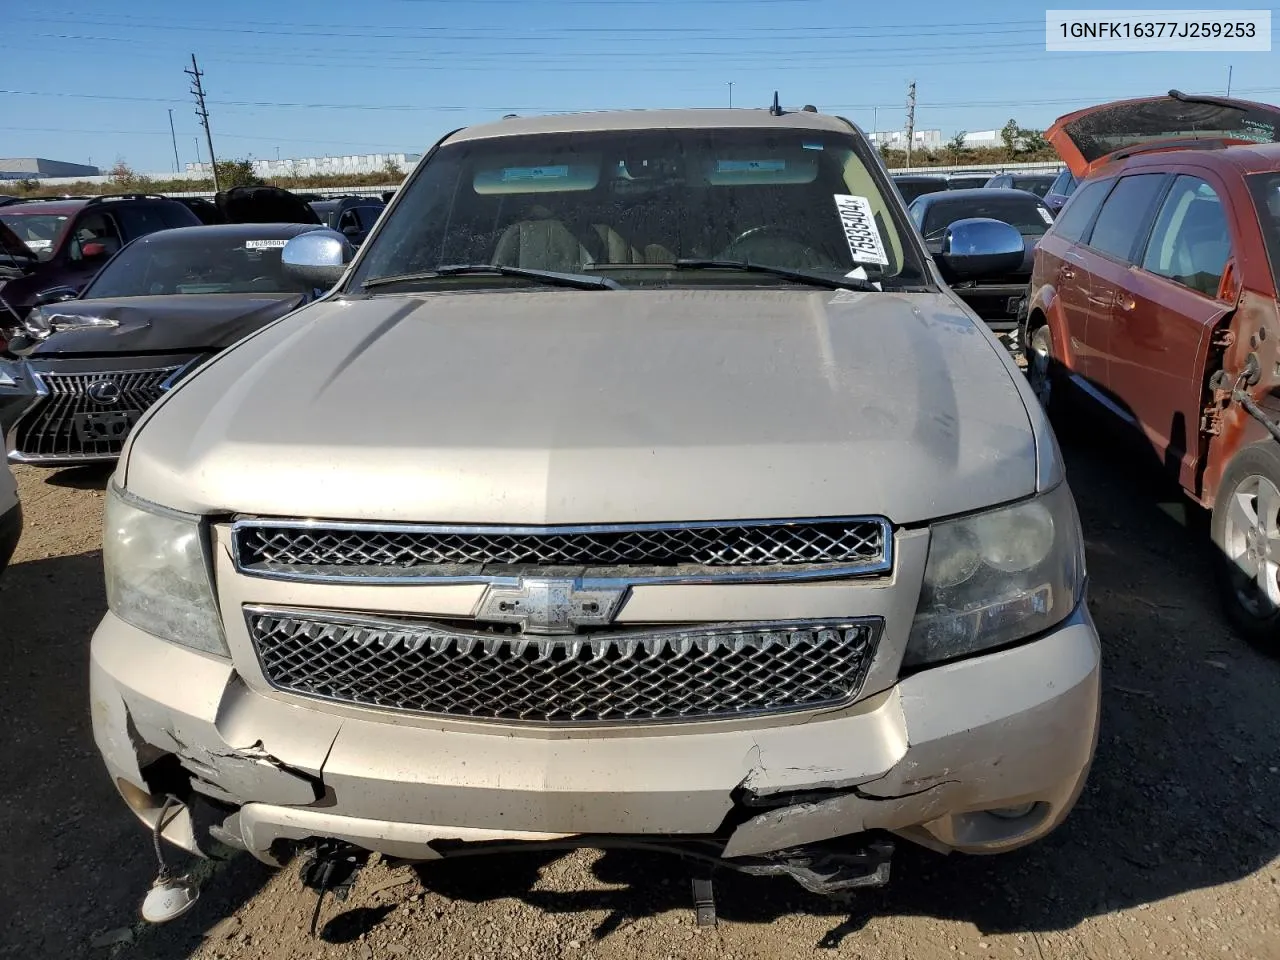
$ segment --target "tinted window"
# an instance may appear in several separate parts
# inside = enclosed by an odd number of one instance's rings
[[[959,219],[975,217],[996,219],[1012,225],[1024,236],[1039,236],[1044,234],[1052,222],[1052,217],[1048,210],[1032,196],[1021,197],[993,195],[989,197],[979,197],[935,202],[928,207],[922,230],[926,240],[938,239],[949,224]]]
[[[1091,182],[1066,204],[1057,217],[1053,230],[1053,234],[1069,241],[1080,241],[1114,182],[1113,180]]]
[[[1047,177],[1009,177],[1006,185],[1014,188],[1029,191],[1041,197],[1046,195],[1052,181]]]
[[[83,295],[87,298],[116,298],[148,295],[250,293],[296,293],[306,291],[306,286],[285,274],[281,265],[281,250],[286,238],[229,236],[219,230],[201,230],[178,233],[167,231],[152,234],[133,244],[99,273]]]
[[[161,230],[166,229],[168,225],[163,218],[159,207],[143,204],[133,204],[120,207],[117,212],[125,231],[127,238],[131,239]]]
[[[1178,176],[1161,208],[1143,260],[1144,269],[1169,278],[1209,296],[1216,296],[1230,250],[1230,235],[1222,202],[1211,186],[1197,177]]]
[[[1073,178],[1069,170],[1063,169],[1053,182],[1049,192],[1061,195],[1066,195],[1069,182]]]
[[[1252,175],[1246,178],[1252,195],[1267,248],[1275,284],[1280,285],[1280,173]]]
[[[1148,174],[1122,177],[1105,200],[1096,220],[1088,241],[1090,247],[1123,260],[1130,259],[1148,224],[1148,216],[1156,196],[1165,182],[1164,174]]]
[[[404,188],[396,214],[380,229],[349,282],[430,272],[442,264],[487,263],[615,276],[624,285],[695,286],[745,281],[708,270],[674,266],[680,258],[712,258],[818,271],[841,278],[857,263],[886,278],[921,278],[921,267],[899,233],[898,198],[885,194],[876,177],[879,165],[864,141],[846,134],[777,128],[736,129],[666,129],[538,134],[465,140],[444,145]],[[511,287],[510,278],[468,278],[471,285]],[[428,277],[414,284],[453,283],[450,278]],[[751,283],[778,281],[758,275]]]
[[[366,231],[371,230],[383,208],[380,206],[366,205],[355,209],[363,229]]]

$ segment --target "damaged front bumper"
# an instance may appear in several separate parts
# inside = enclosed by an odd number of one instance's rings
[[[168,793],[185,802],[180,815],[165,821],[165,838],[195,853],[208,852],[209,836],[278,865],[297,842],[331,838],[394,857],[435,860],[452,845],[499,841],[546,841],[601,835],[715,838],[724,858],[753,856],[883,829],[941,851],[1000,852],[1037,840],[1063,821],[1083,786],[1097,737],[1099,648],[1094,628],[1084,606],[1050,634],[1017,647],[922,671],[848,708],[817,715],[633,729],[528,731],[486,724],[424,723],[370,710],[334,712],[265,695],[246,685],[229,663],[157,639],[108,614],[94,636],[90,663],[94,735],[114,782],[137,816],[153,826]]]

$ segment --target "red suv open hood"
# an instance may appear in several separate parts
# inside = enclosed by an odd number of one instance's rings
[[[1058,118],[1044,134],[1074,174],[1082,178],[1105,163],[1117,153],[1136,146],[1166,141],[1172,146],[1177,141],[1215,139],[1238,143],[1280,141],[1280,108],[1270,105],[1221,97],[1188,95],[1174,90],[1166,96],[1119,101],[1083,109]]]

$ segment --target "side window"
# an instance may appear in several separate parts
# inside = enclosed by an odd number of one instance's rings
[[[169,226],[161,216],[160,208],[146,204],[132,204],[120,207],[118,214],[127,237],[131,239],[165,229]]]
[[[1063,169],[1058,175],[1050,186],[1049,193],[1067,195],[1068,180],[1074,179],[1071,175],[1069,170]]]
[[[1144,269],[1173,280],[1210,297],[1216,297],[1231,247],[1229,230],[1221,199],[1210,185],[1198,177],[1183,175],[1177,177],[1162,206],[1142,263]]]
[[[84,260],[83,245],[90,243],[100,243],[105,249],[105,255],[110,256],[120,249],[122,242],[120,230],[112,215],[101,212],[93,212],[80,217],[74,225],[68,250],[70,258],[75,261]]]
[[[922,229],[923,217],[923,205],[916,203],[912,203],[908,210],[910,218],[918,229]]]
[[[363,230],[367,231],[371,230],[384,207],[378,206],[367,205],[355,209]]]
[[[1058,214],[1052,229],[1053,234],[1067,240],[1075,242],[1080,240],[1088,228],[1114,181],[1106,180],[1091,182],[1080,191],[1078,196],[1071,199]]]
[[[1125,261],[1131,260],[1149,222],[1148,216],[1157,195],[1166,181],[1165,174],[1141,174],[1121,178],[1104,202],[1087,241],[1091,248]]]
[[[1073,175],[1069,174],[1062,190],[1064,196],[1069,197],[1073,195],[1079,185],[1080,181]]]

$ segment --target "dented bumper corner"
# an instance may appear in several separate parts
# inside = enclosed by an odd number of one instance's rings
[[[718,837],[726,857],[755,855],[881,828],[943,851],[996,852],[1032,842],[1052,830],[1069,813],[1087,774],[1098,732],[1099,654],[1096,632],[1083,606],[1066,624],[1036,642],[917,673],[847,709],[815,715],[640,728],[538,730],[455,722],[293,701],[247,686],[231,664],[166,643],[107,615],[92,641],[91,688],[95,737],[113,779],[136,814],[152,825],[175,773],[182,789],[213,802],[227,816],[217,831],[267,862],[277,862],[277,842],[330,837],[393,856],[432,860],[439,841],[534,840],[593,835]],[[169,840],[199,853],[199,832],[186,810],[164,830]],[[1022,806],[1030,811],[1013,819],[988,813]]]

